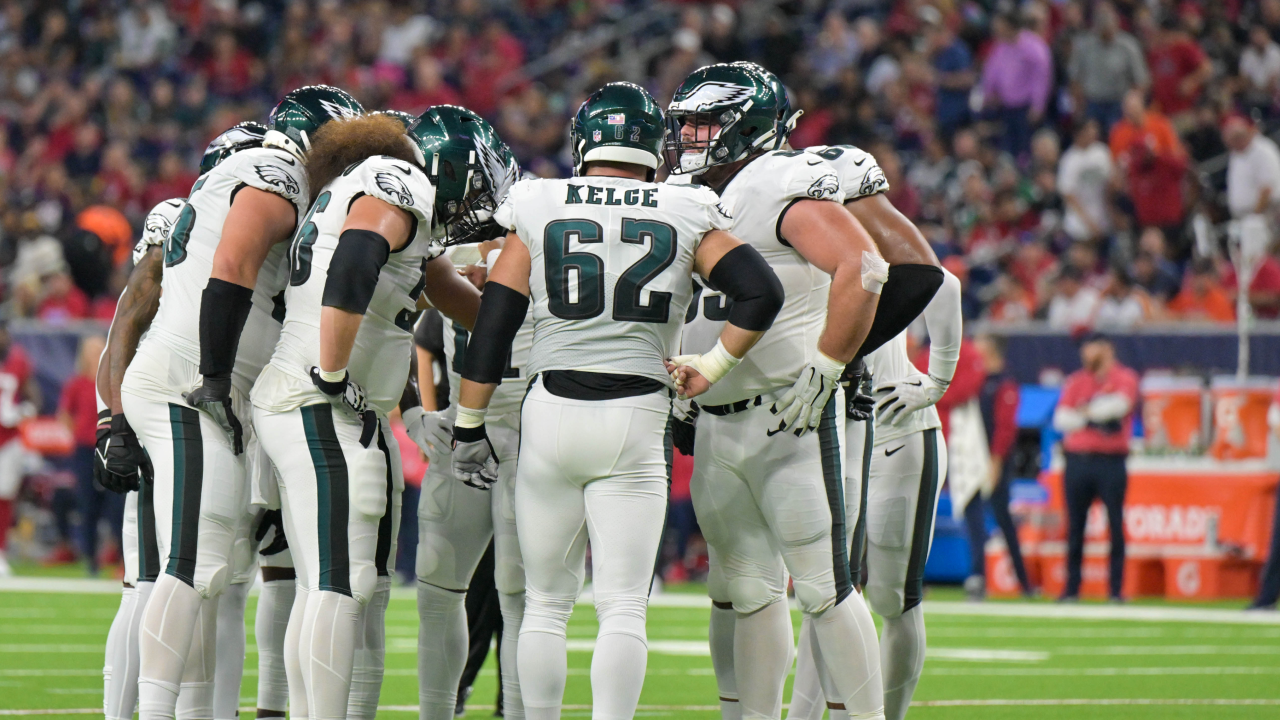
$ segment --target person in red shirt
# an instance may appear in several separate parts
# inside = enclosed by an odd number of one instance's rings
[[[1053,419],[1053,427],[1064,434],[1063,447],[1066,457],[1063,482],[1068,518],[1067,583],[1060,601],[1078,600],[1081,578],[1085,525],[1088,511],[1094,499],[1100,499],[1107,509],[1110,538],[1109,596],[1114,601],[1121,601],[1125,549],[1123,507],[1127,486],[1126,460],[1132,435],[1138,388],[1138,374],[1118,362],[1113,345],[1107,337],[1095,332],[1083,336],[1080,349],[1083,368],[1067,377]]]
[[[1212,66],[1208,58],[1198,45],[1181,30],[1179,19],[1175,17],[1167,17],[1162,21],[1159,29],[1154,33],[1146,54],[1152,82],[1151,86],[1153,106],[1181,128],[1186,113],[1194,108],[1199,99],[1204,85],[1212,76]]]
[[[7,533],[13,518],[13,503],[21,484],[27,452],[22,442],[18,426],[22,419],[34,414],[39,401],[39,393],[33,380],[31,363],[22,347],[13,344],[6,325],[0,321],[0,578],[11,574],[5,555]]]
[[[1169,120],[1161,114],[1147,110],[1142,90],[1131,90],[1125,96],[1122,106],[1124,117],[1111,129],[1110,148],[1116,162],[1125,175],[1128,193],[1133,203],[1135,216],[1139,225],[1161,227],[1169,241],[1181,243],[1185,206],[1182,186],[1189,164],[1187,152]]]
[[[96,575],[99,569],[99,524],[105,518],[113,529],[113,547],[120,547],[123,518],[123,495],[107,491],[93,479],[93,466],[98,418],[96,380],[98,362],[106,343],[100,336],[90,336],[83,340],[80,347],[77,373],[64,384],[58,405],[58,417],[72,433],[75,441],[75,448],[70,460],[70,468],[75,476],[80,517],[79,536],[81,553],[86,558],[90,575]]]
[[[1280,262],[1275,257],[1268,255],[1261,260],[1256,269],[1248,290],[1248,298],[1256,317],[1271,319],[1280,317]],[[1227,292],[1234,307],[1238,290],[1238,281],[1237,274],[1233,266],[1226,264],[1223,271],[1222,286]]]
[[[37,318],[47,322],[60,324],[73,320],[83,319],[89,316],[90,302],[86,294],[75,285],[70,275],[65,272],[59,272],[46,277],[43,282],[43,297],[35,313]]]

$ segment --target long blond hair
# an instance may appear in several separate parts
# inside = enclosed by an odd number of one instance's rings
[[[398,119],[388,115],[365,115],[356,118],[330,121],[319,128],[311,140],[311,150],[307,153],[306,168],[313,201],[325,186],[353,164],[372,156],[385,155],[415,164],[414,154],[403,125]]]

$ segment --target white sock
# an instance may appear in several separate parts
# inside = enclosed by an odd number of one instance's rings
[[[374,595],[361,611],[361,619],[354,660],[351,688],[347,712],[347,720],[371,720],[376,716],[385,667],[385,636],[386,628],[385,617],[390,597],[391,577],[379,577]]]
[[[520,682],[527,720],[558,720],[560,716],[567,673],[567,651],[565,635],[548,632],[522,630],[517,649]]]
[[[867,611],[861,595],[855,592],[840,603],[815,618],[812,633],[818,647],[817,658],[826,672],[821,676],[829,703],[843,705],[852,717],[874,717],[884,710],[884,702],[877,643],[873,623],[869,635],[864,635],[865,624],[858,621],[857,613]]]
[[[125,586],[122,590],[121,601],[109,631],[106,647],[103,670],[104,691],[103,700],[104,716],[109,720],[118,720],[124,717],[121,707],[124,683],[119,680],[125,672],[129,664],[127,639],[130,633],[129,626],[134,615],[134,609],[137,603],[137,589],[131,586]],[[113,684],[113,676],[117,671],[121,674],[117,678],[117,682]],[[128,712],[131,719],[133,709],[131,705]],[[136,642],[133,652],[136,656]],[[133,697],[136,702],[136,689]]]
[[[288,701],[288,687],[284,658],[284,647],[290,613],[294,598],[296,583],[294,579],[263,582],[255,615],[255,634],[258,656],[258,676],[257,709],[285,712]]]
[[[647,659],[647,639],[645,625],[647,610],[647,596],[619,595],[597,600],[596,607],[599,629],[592,660],[591,673],[593,707],[592,720],[629,720],[634,717],[644,682]]]
[[[302,720],[308,718],[310,713],[310,706],[307,694],[306,674],[303,670],[302,657],[303,632],[306,621],[306,609],[311,594],[300,584],[296,584],[294,598],[290,612],[286,631],[284,649],[284,659],[287,682],[289,710],[292,716]]]
[[[180,720],[205,720],[213,718],[214,684],[216,675],[217,621],[220,597],[202,600],[184,669],[175,716]]]
[[[216,659],[214,681],[213,716],[214,720],[235,720],[238,715],[240,696],[245,660],[246,639],[245,634],[245,612],[251,582],[230,584],[218,599],[218,611],[216,623]]]
[[[458,688],[468,654],[468,631],[465,604],[465,593],[442,588],[419,581],[417,587],[419,624],[418,645],[418,667],[420,720],[452,720],[456,706]]]
[[[722,720],[741,720],[742,716],[741,706],[739,700],[733,659],[735,629],[737,614],[732,608],[713,605],[710,618],[709,641],[712,663],[717,683],[722,716]]]
[[[503,630],[500,651],[502,678],[503,711],[506,720],[524,720],[525,715],[518,673],[518,638],[524,612],[525,597],[522,593],[499,593],[500,609],[503,621]]]
[[[139,638],[140,664],[138,687],[140,720],[164,720],[175,717],[179,690],[201,607],[201,597],[198,592],[173,576],[165,574],[158,579],[143,614]]]
[[[802,620],[796,653],[795,672],[791,697],[787,714],[787,720],[821,720],[826,704],[815,655],[817,651],[816,644],[811,636],[813,622],[811,616],[805,615]]]
[[[926,647],[925,625],[921,606],[917,605],[896,618],[884,618],[884,627],[881,645],[881,658],[883,673],[885,717],[889,720],[903,720],[909,707],[911,699],[923,669]]]
[[[308,690],[310,717],[314,720],[344,720],[348,709],[355,648],[361,612],[361,604],[351,596],[324,590],[309,594],[307,605],[307,621],[303,627],[304,635],[300,644],[300,656]]]
[[[743,719],[780,718],[783,691],[793,649],[793,634],[788,603],[784,600],[779,600],[749,615],[739,614],[735,623],[734,648],[734,666]]]

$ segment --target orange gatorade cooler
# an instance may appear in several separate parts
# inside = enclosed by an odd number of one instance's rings
[[[1221,460],[1227,460],[1265,457],[1268,437],[1267,411],[1276,388],[1276,379],[1263,377],[1251,377],[1242,382],[1231,376],[1215,376],[1211,383],[1211,394],[1213,410],[1213,442],[1210,449],[1212,455]]]
[[[1142,377],[1140,386],[1143,408],[1144,441],[1147,451],[1153,453],[1200,453],[1207,444],[1204,431],[1204,383],[1199,377],[1149,376]]]

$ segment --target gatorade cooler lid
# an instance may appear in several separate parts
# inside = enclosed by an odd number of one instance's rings
[[[1234,375],[1218,375],[1211,378],[1211,390],[1259,390],[1274,391],[1277,386],[1277,378],[1265,376],[1250,376],[1242,382]]]
[[[1205,384],[1202,377],[1195,376],[1149,375],[1140,378],[1140,388],[1141,392],[1154,391],[1203,391]]]

